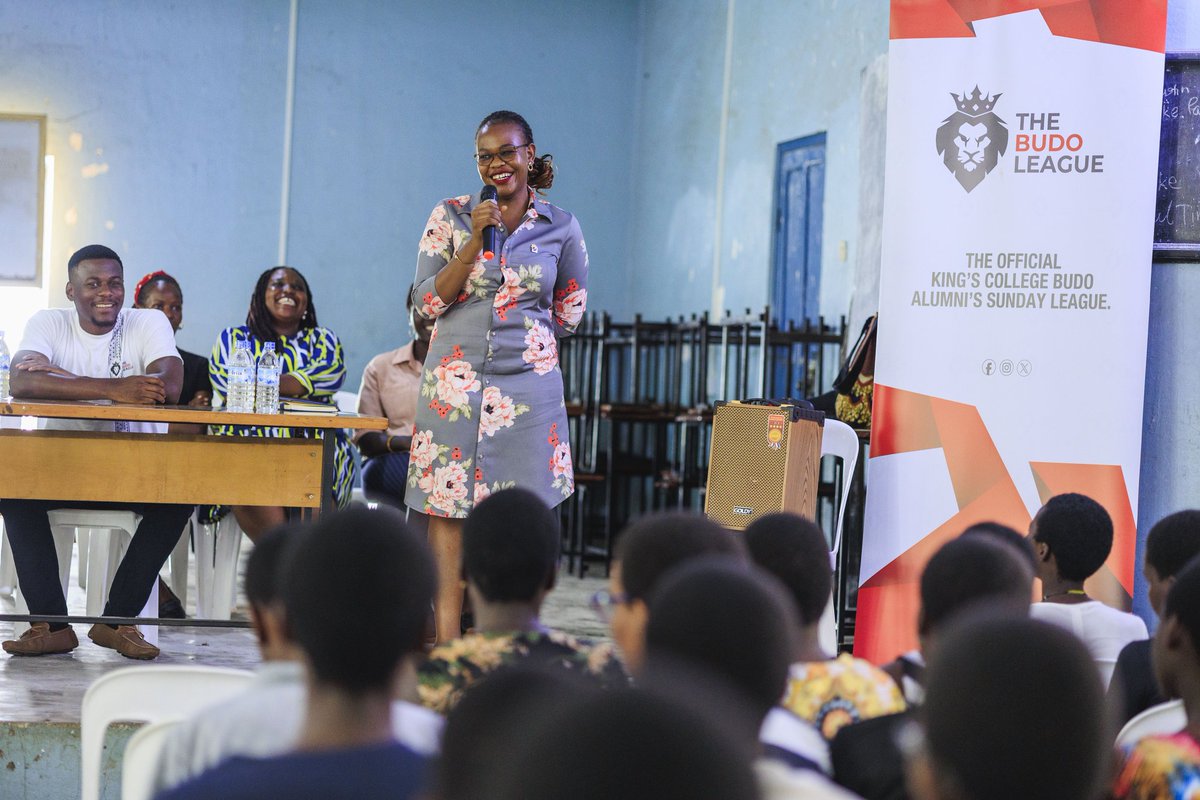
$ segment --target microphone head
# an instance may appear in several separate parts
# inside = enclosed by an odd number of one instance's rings
[[[495,201],[498,196],[497,188],[493,185],[484,185],[481,191],[481,201],[486,201],[490,200]]]

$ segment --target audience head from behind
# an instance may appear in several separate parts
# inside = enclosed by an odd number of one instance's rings
[[[1080,584],[1099,570],[1108,558],[1113,544],[1113,525],[1109,513],[1097,501],[1079,493],[1067,493],[1054,496],[1039,510],[1031,523],[1030,534],[1037,560],[1038,577],[1045,583],[1055,585],[1061,582]]]
[[[1194,707],[1200,700],[1200,558],[1195,558],[1175,576],[1163,604],[1160,624],[1153,639],[1153,660],[1156,678],[1166,698],[1183,698],[1186,706]]]
[[[620,690],[615,692],[591,693],[561,703],[528,730],[513,738],[513,752],[488,797],[498,800],[612,800],[659,800],[676,797],[692,800],[751,800],[760,797],[751,765],[752,753],[743,741],[717,718],[688,704],[653,691]]]
[[[792,638],[797,626],[796,615],[786,589],[775,577],[758,568],[718,557],[697,558],[670,571],[660,582],[649,605],[649,619],[646,631],[644,680],[666,682],[675,663],[705,671],[727,683],[745,703],[752,725],[745,735],[753,741],[764,718],[783,696],[792,659]]]
[[[745,544],[754,563],[776,577],[791,596],[798,616],[799,625],[809,631],[815,630],[830,599],[833,583],[828,546],[823,531],[814,521],[794,514],[781,512],[766,515],[754,521],[744,532]]]
[[[986,521],[973,524],[963,531],[960,538],[972,538],[977,536],[998,541],[1012,548],[1029,567],[1032,573],[1036,576],[1037,572],[1037,557],[1030,539],[1009,526],[993,521]]]
[[[492,494],[475,506],[463,525],[463,569],[478,623],[481,611],[492,606],[517,605],[530,607],[535,614],[545,597],[555,585],[560,549],[560,530],[557,517],[538,496],[527,490],[514,488]]]
[[[744,562],[745,554],[741,543],[732,533],[701,514],[684,512],[667,512],[645,515],[630,525],[622,532],[617,542],[614,563],[610,572],[608,596],[608,614],[613,637],[631,671],[637,672],[643,663],[645,630],[649,614],[649,600],[660,578],[673,568],[692,558],[707,555],[722,555]]]
[[[972,611],[956,620],[941,638],[928,668],[926,698],[919,714],[921,725],[907,736],[909,794],[918,800],[1096,800],[1109,776],[1108,761],[1112,738],[1106,724],[1101,680],[1085,646],[1069,632],[1051,624],[1021,616]]]
[[[1184,510],[1167,516],[1154,525],[1147,536],[1145,544],[1144,573],[1148,586],[1148,598],[1155,613],[1161,617],[1165,600],[1178,575],[1186,565],[1200,554],[1200,510]]]
[[[303,530],[301,525],[284,525],[271,530],[258,540],[247,559],[244,580],[244,587],[252,623],[264,661],[292,661],[300,659],[300,655],[288,629],[281,592],[283,566],[289,550]]]
[[[424,541],[407,527],[403,515],[386,507],[372,510],[360,506],[326,515],[298,536],[286,559],[282,593],[290,631],[304,655],[310,686],[330,689],[344,695],[383,695],[389,697],[407,656],[420,652],[436,581],[432,558]]]
[[[976,609],[1000,610],[1015,616],[1027,616],[1031,600],[1033,573],[1030,565],[1015,548],[992,536],[965,535],[943,545],[930,559],[921,576],[919,588],[921,605],[918,620],[918,633],[924,657],[929,658],[935,641],[946,626],[965,611]]]
[[[435,768],[433,795],[438,800],[479,800],[490,796],[498,776],[512,757],[515,742],[511,732],[531,730],[560,705],[578,700],[597,689],[565,671],[523,667],[515,667],[497,671],[485,681],[472,685],[449,713],[441,740],[441,753]]]

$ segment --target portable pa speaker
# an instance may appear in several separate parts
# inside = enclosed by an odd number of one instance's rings
[[[821,443],[824,413],[791,405],[767,405],[729,402],[717,405],[714,412],[711,449],[705,506],[706,515],[727,528],[742,530],[763,515],[783,510],[811,518],[815,517]]]

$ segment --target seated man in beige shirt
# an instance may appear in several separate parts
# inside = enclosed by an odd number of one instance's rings
[[[427,354],[434,321],[412,313],[411,291],[407,296],[410,323],[416,338],[401,348],[374,356],[364,371],[357,407],[358,414],[386,417],[389,423],[387,431],[357,431],[354,440],[364,459],[362,475],[364,493],[368,499],[405,510],[404,501],[414,420],[419,396],[423,365]]]

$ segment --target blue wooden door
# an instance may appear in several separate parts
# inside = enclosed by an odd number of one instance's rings
[[[774,239],[775,243],[770,302],[774,317],[783,328],[791,321],[801,327],[805,320],[816,320],[819,313],[819,296],[820,282],[826,135],[821,133],[777,145],[777,154]]]

